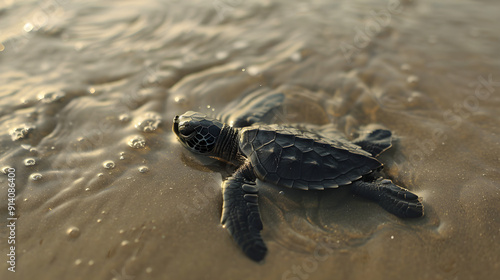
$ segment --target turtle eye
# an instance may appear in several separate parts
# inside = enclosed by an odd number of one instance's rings
[[[188,122],[183,122],[185,123],[180,123],[178,127],[178,131],[184,136],[191,136],[195,131],[195,129],[193,125]]]

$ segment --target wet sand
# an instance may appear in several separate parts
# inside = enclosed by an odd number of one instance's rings
[[[16,273],[8,271],[8,227],[0,229],[0,279],[441,279],[497,279],[500,274],[500,173],[498,168],[500,161],[500,74],[498,20],[500,5],[493,1],[358,1],[316,1],[312,3],[272,1],[145,1],[140,2],[0,1],[0,125],[0,168],[15,167],[16,189]],[[224,165],[194,157],[177,142],[171,130],[172,118],[190,109],[216,115],[229,103],[256,90],[285,92],[286,103],[275,119],[285,123],[332,124],[352,138],[362,126],[374,123],[390,128],[396,136],[394,146],[380,157],[388,177],[424,198],[425,218],[404,221],[386,212],[376,204],[352,195],[346,188],[320,192],[288,191],[260,182],[260,208],[264,224],[263,237],[270,251],[262,264],[254,263],[243,255],[219,223],[222,203],[220,185],[228,170]],[[7,225],[8,176],[0,175],[0,217]]]

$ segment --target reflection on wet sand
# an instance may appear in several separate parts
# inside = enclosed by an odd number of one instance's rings
[[[500,6],[494,1],[398,1],[394,0],[289,2],[285,1],[149,1],[116,3],[61,1],[0,1],[0,126],[0,169],[16,168],[16,274],[7,270],[8,262],[1,264],[0,278],[20,279],[394,279],[496,279],[500,272],[499,227],[499,114],[500,66],[497,57],[499,46],[495,22]],[[286,102],[276,119],[280,123],[332,124],[351,140],[360,128],[373,122],[394,131],[394,146],[380,157],[387,176],[424,198],[426,216],[417,220],[401,220],[341,188],[320,193],[281,189],[260,182],[261,212],[265,226],[262,234],[270,252],[263,264],[252,263],[240,252],[220,223],[222,198],[218,187],[230,171],[223,165],[201,160],[186,153],[171,131],[173,116],[192,110],[216,115],[225,106],[258,90],[285,92]],[[7,221],[7,199],[0,199],[0,216]],[[7,176],[1,175],[2,197],[7,197]],[[6,241],[1,241],[3,257],[7,257]],[[6,227],[0,231],[0,239],[6,240]]]

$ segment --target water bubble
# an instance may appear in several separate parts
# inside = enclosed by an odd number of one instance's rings
[[[9,169],[13,168],[10,166],[3,166],[1,170],[3,174],[7,174],[9,173]]]
[[[38,100],[42,102],[43,103],[51,103],[57,101],[61,99],[65,96],[65,93],[62,91],[50,92],[46,92],[42,91],[42,92],[38,94]]]
[[[174,96],[174,101],[177,103],[182,104],[186,102],[186,98],[183,96],[176,96],[175,98]]]
[[[107,162],[106,160],[103,164],[103,167],[107,169],[113,169],[115,167],[115,163],[113,161],[109,160]]]
[[[25,105],[30,105],[30,106],[34,104],[35,104],[35,100],[31,98],[22,98],[21,101],[22,104]]]
[[[130,119],[130,115],[125,113],[120,115],[119,115],[118,119],[122,122],[128,122]]]
[[[279,194],[282,195],[284,194],[284,191],[279,191]]]
[[[81,264],[82,262],[82,260],[81,259],[77,259],[76,261],[75,259],[75,265],[77,265],[77,266]]]
[[[135,126],[138,130],[145,132],[151,132],[155,131],[158,127],[162,120],[160,116],[157,113],[153,112],[149,112],[147,113],[146,113],[142,116],[139,119],[136,123]]]
[[[12,141],[15,141],[26,138],[29,134],[29,133],[35,129],[35,127],[31,125],[26,124],[22,124],[18,127],[14,128],[9,131],[9,133],[12,139]]]
[[[129,244],[130,242],[128,240],[124,240],[121,242],[121,246],[125,246]]]
[[[72,227],[68,228],[66,232],[68,236],[72,238],[76,238],[80,236],[80,232],[79,228],[75,227]]]
[[[247,47],[248,47],[248,42],[244,41],[238,41],[233,44],[234,49],[243,49]]]
[[[406,71],[412,70],[411,69],[411,65],[407,63],[405,63],[401,65],[401,70]]]
[[[30,22],[26,23],[23,27],[23,30],[26,32],[30,32],[34,29],[34,25],[31,23]]]
[[[90,266],[94,265],[94,261],[93,260],[89,260],[88,265]]]
[[[128,141],[128,145],[133,148],[137,149],[144,148],[146,145],[146,140],[141,136],[134,136]]]
[[[248,69],[248,71],[249,75],[254,76],[258,75],[261,71],[259,68],[260,67],[254,66],[250,66]]]
[[[153,269],[151,267],[147,267],[145,271],[147,272],[145,273],[151,273]]]
[[[290,58],[291,58],[292,61],[296,62],[300,62],[302,60],[302,56],[300,52],[296,52],[292,54]]]
[[[74,45],[74,49],[77,51],[81,51],[84,47],[84,44],[81,42],[79,42]]]
[[[138,168],[139,172],[142,173],[147,173],[149,170],[150,169],[146,166],[142,166]]]
[[[31,145],[23,144],[21,144],[21,147],[26,150],[30,150],[31,149]]]
[[[97,177],[101,177],[105,175],[103,173],[99,173],[98,172]]]
[[[413,86],[417,85],[417,84],[419,81],[419,77],[415,75],[411,75],[409,76],[408,76],[407,80],[408,84],[412,85]]]
[[[422,100],[423,96],[423,94],[417,91],[413,91],[407,99],[408,104],[414,106],[418,105],[419,101]]]
[[[224,51],[220,51],[216,53],[215,57],[220,60],[226,59],[229,55],[229,53]]]
[[[24,160],[25,167],[26,166],[32,166],[36,164],[36,162],[34,158],[28,158]]]
[[[98,218],[100,219],[96,219],[98,220],[95,222],[100,223],[102,222],[102,219]]]
[[[42,179],[42,174],[38,173],[35,173],[31,174],[30,178],[34,181],[37,181]]]

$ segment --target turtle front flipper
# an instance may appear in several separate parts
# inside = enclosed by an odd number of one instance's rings
[[[229,232],[239,246],[248,257],[255,261],[261,261],[265,256],[267,252],[267,248],[262,239],[260,232],[263,228],[258,206],[258,190],[255,186],[255,176],[249,163],[245,163],[232,177],[230,177],[224,182],[222,187],[223,195],[223,209],[221,223]]]
[[[233,127],[245,127],[250,126],[256,123],[264,123],[269,122],[274,115],[276,109],[280,107],[283,103],[285,98],[283,93],[256,91],[233,102],[228,104],[218,116],[219,119]]]
[[[389,212],[401,218],[416,218],[424,215],[422,203],[419,201],[419,197],[415,194],[394,184],[391,180],[385,179],[378,179],[373,182],[368,182],[360,180],[352,183],[351,187],[351,191],[363,197],[377,201],[380,206]]]

